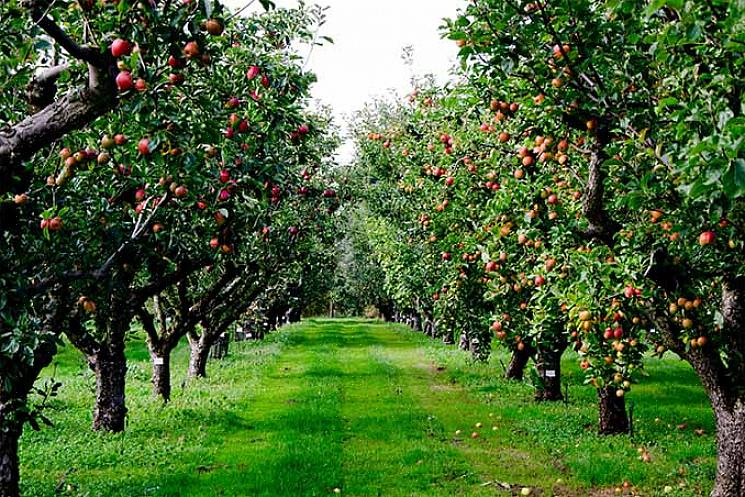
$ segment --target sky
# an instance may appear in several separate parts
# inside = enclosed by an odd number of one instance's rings
[[[313,89],[313,95],[320,102],[332,107],[337,123],[344,131],[346,119],[376,96],[386,95],[392,90],[403,97],[411,91],[411,77],[434,74],[440,83],[446,81],[449,69],[456,63],[457,48],[454,42],[441,39],[439,29],[444,17],[453,17],[465,0],[318,0],[309,2],[328,6],[327,21],[319,33],[333,38],[334,44],[316,47],[310,55],[308,68],[317,74],[318,81]],[[339,152],[339,159],[346,162],[351,158],[352,148],[348,141]],[[413,66],[407,66],[402,57],[406,46],[413,47]],[[244,6],[249,0],[225,0],[233,10]],[[274,0],[278,7],[292,7],[297,5],[297,0]],[[261,9],[256,2],[247,12]]]

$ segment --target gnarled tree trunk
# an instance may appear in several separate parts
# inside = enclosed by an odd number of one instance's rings
[[[628,433],[630,428],[628,416],[626,411],[625,400],[625,396],[616,396],[616,388],[608,386],[597,390],[599,398],[599,433],[603,435],[608,435]]]
[[[160,398],[166,403],[170,401],[171,391],[170,366],[171,358],[171,350],[166,348],[156,351],[151,349],[150,352],[152,364],[152,375],[153,395]]]
[[[187,378],[202,378],[206,377],[206,367],[211,346],[214,339],[210,339],[210,335],[205,329],[200,336],[192,332],[188,334],[190,349],[190,356],[187,374]]]
[[[714,489],[711,494],[712,497],[745,497],[745,399],[739,399],[734,406],[729,406],[717,404],[713,404],[716,419],[717,433],[717,447],[718,451],[717,472]]]
[[[539,344],[537,350],[535,364],[539,379],[541,383],[536,390],[535,399],[541,401],[557,401],[563,399],[561,388],[561,358],[567,346],[567,342],[561,339],[558,343],[550,344]]]
[[[14,416],[13,409],[11,405],[4,404],[0,406],[0,497],[19,497],[19,467],[18,444],[22,431],[22,423],[8,418]]]
[[[507,367],[505,373],[505,378],[511,380],[522,381],[524,377],[524,371],[527,364],[534,352],[532,348],[526,345],[522,350],[514,349],[510,362]]]
[[[127,367],[123,339],[120,343],[112,343],[110,347],[101,349],[91,361],[96,378],[96,399],[93,417],[93,429],[97,431],[119,432],[124,431],[127,410],[125,404],[125,387]]]

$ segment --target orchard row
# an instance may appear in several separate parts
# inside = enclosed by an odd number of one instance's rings
[[[0,132],[0,296],[0,428],[0,496],[19,495],[18,439],[26,422],[35,428],[46,421],[33,385],[64,339],[82,352],[96,377],[93,429],[114,432],[125,430],[126,340],[136,330],[144,330],[151,356],[154,394],[167,403],[171,392],[170,354],[185,339],[191,348],[188,377],[205,376],[210,349],[238,325],[256,335],[299,316],[327,287],[323,270],[333,266],[334,217],[341,201],[327,174],[328,158],[338,143],[326,115],[308,110],[309,88],[316,77],[303,69],[299,48],[318,42],[315,34],[324,17],[321,9],[276,9],[240,18],[209,2],[3,2],[0,14],[0,68],[0,115],[10,126]]]
[[[711,400],[718,426],[719,466],[714,496],[744,496],[745,472],[736,460],[745,459],[745,360],[745,179],[742,2],[633,2],[474,0],[447,24],[446,35],[460,46],[460,79],[441,88],[424,83],[403,103],[380,102],[360,114],[355,128],[359,158],[349,172],[361,194],[351,232],[359,266],[380,266],[375,277],[352,288],[359,300],[378,305],[388,317],[393,316],[486,358],[495,347],[505,348],[513,354],[506,376],[519,379],[532,358],[537,369],[536,399],[555,400],[562,398],[560,360],[567,348],[577,351],[589,385],[598,391],[600,433],[624,433],[630,429],[624,403],[648,355],[672,352],[692,364]]]

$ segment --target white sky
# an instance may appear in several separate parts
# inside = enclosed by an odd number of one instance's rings
[[[334,38],[334,44],[316,48],[310,57],[309,68],[319,77],[312,94],[322,103],[332,107],[338,124],[344,129],[346,118],[376,96],[387,94],[391,89],[403,97],[411,91],[411,77],[434,73],[440,83],[445,81],[449,70],[456,60],[457,48],[454,42],[440,39],[439,27],[444,17],[454,17],[458,7],[463,5],[464,0],[318,0],[306,2],[329,6],[327,21],[320,34]],[[413,47],[413,67],[407,66],[401,56],[405,46]],[[340,158],[343,162],[351,157],[351,144],[347,143],[340,152]],[[297,5],[297,0],[274,0],[278,7],[289,7]],[[250,0],[224,0],[232,8],[239,8]]]

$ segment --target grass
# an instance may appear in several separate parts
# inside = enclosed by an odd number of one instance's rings
[[[47,413],[56,426],[24,434],[21,447],[23,490],[25,496],[285,496],[290,497],[334,495],[334,488],[349,496],[487,496],[516,494],[526,485],[534,494],[572,496],[613,494],[613,489],[628,479],[641,495],[661,495],[666,484],[674,488],[667,496],[704,496],[711,486],[715,467],[714,421],[700,385],[688,366],[673,359],[648,361],[649,378],[628,395],[634,406],[635,437],[601,437],[595,434],[597,409],[593,389],[582,386],[576,359],[568,355],[563,366],[570,393],[568,404],[535,404],[530,384],[501,380],[503,356],[497,355],[487,364],[474,363],[465,354],[401,327],[360,320],[311,320],[282,329],[263,342],[232,344],[229,358],[209,364],[210,378],[179,388],[188,357],[184,347],[176,350],[172,367],[175,387],[172,403],[164,407],[150,396],[148,357],[143,343],[135,339],[128,346],[128,430],[115,436],[90,432],[94,380],[75,349],[64,349],[51,373],[65,384]],[[637,448],[644,447],[653,456],[650,464],[638,460]],[[703,428],[706,434],[697,437],[694,428]]]

